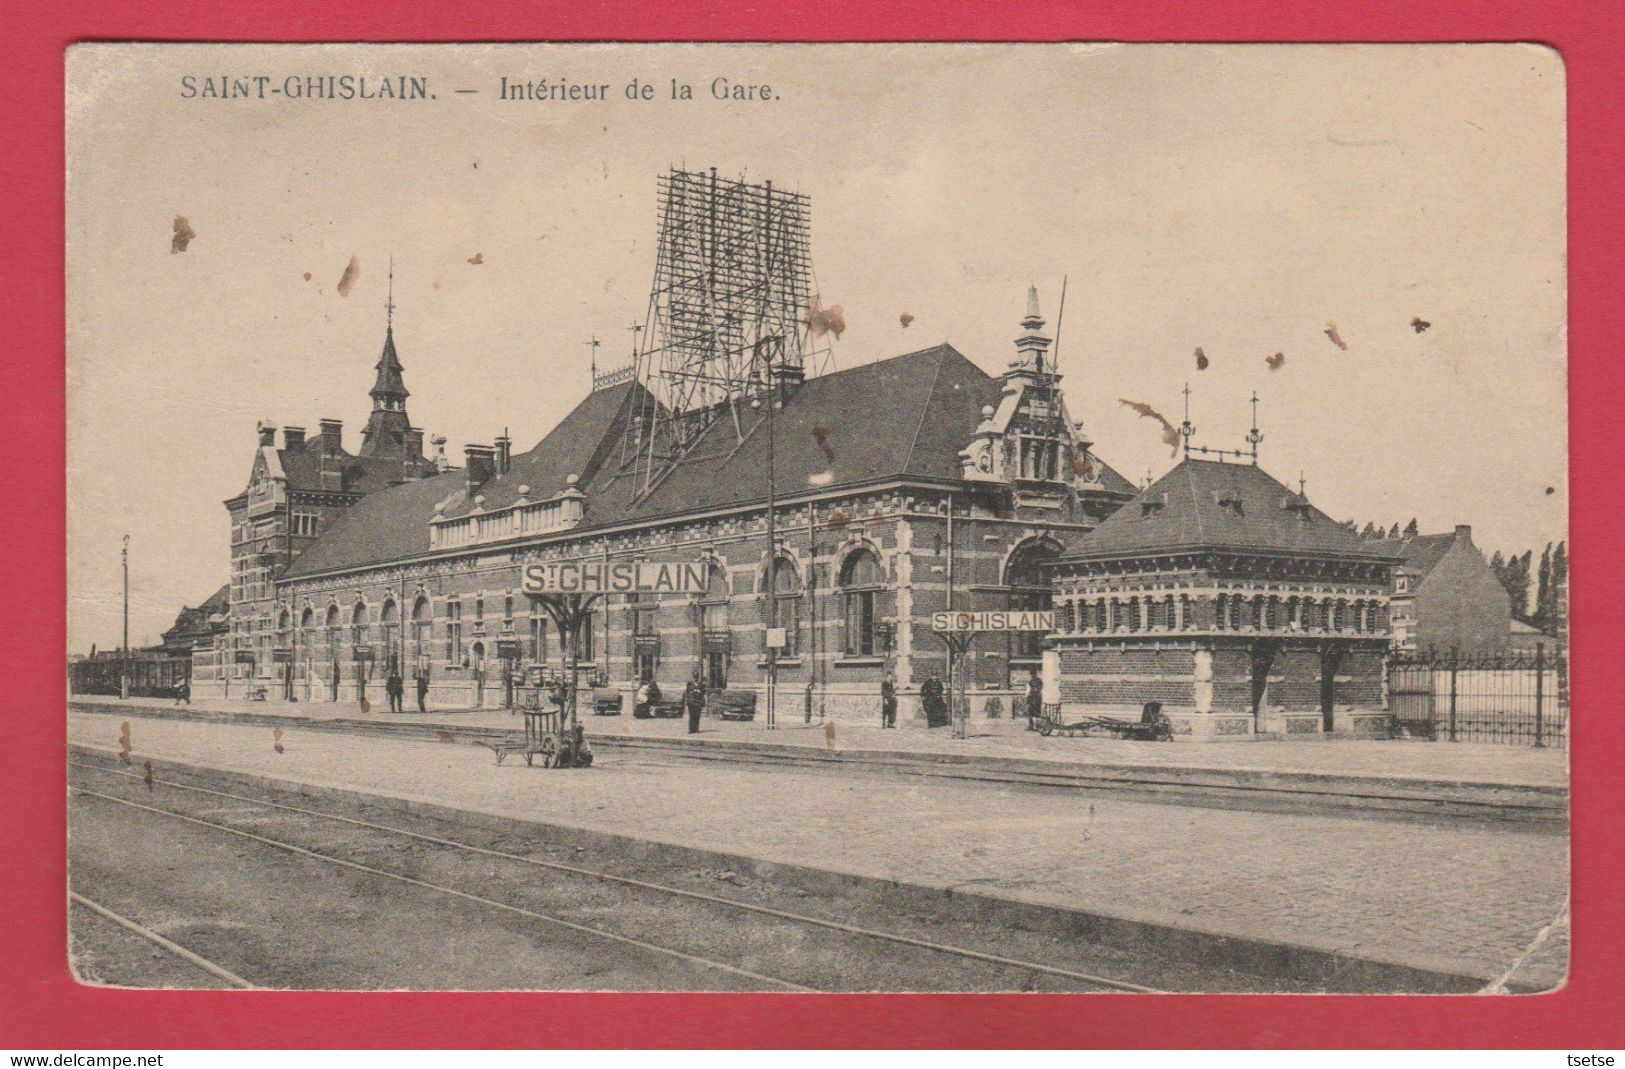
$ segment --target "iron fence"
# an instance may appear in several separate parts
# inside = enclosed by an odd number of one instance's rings
[[[1534,652],[1511,652],[1472,657],[1450,653],[1402,651],[1391,654],[1387,665],[1389,706],[1394,737],[1442,741],[1487,742],[1520,745],[1566,747],[1568,742],[1569,688],[1567,657],[1538,647]]]

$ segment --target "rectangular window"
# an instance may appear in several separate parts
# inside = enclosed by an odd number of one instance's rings
[[[875,638],[874,591],[870,590],[851,591],[846,594],[845,641],[845,651],[848,656],[874,656],[876,649]]]
[[[462,608],[459,600],[449,600],[446,605],[447,621],[446,661],[453,665],[461,664],[463,657]]]
[[[595,614],[589,613],[582,622],[580,632],[577,637],[577,647],[576,658],[577,662],[592,661],[596,659],[595,647],[596,629],[594,625]]]
[[[530,661],[537,663],[544,663],[547,658],[547,628],[548,620],[546,616],[534,615],[530,618],[529,629],[529,643]]]

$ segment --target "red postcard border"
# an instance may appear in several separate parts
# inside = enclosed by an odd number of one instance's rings
[[[5,878],[0,880],[0,1047],[50,1049],[577,1046],[984,1047],[1617,1047],[1625,1044],[1625,914],[1615,889],[1625,880],[1625,803],[1615,778],[1625,763],[1625,720],[1612,709],[1608,682],[1621,666],[1622,512],[1612,475],[1625,442],[1617,341],[1625,329],[1621,69],[1625,5],[1448,0],[1426,4],[1340,0],[1296,5],[1237,0],[1192,5],[1143,2],[1091,5],[1040,2],[873,4],[791,2],[681,7],[654,0],[503,5],[413,4],[340,5],[314,0],[260,6],[103,0],[67,5],[9,3],[3,78],[10,146],[1,162],[7,199],[0,319],[6,323],[7,518],[0,525],[0,572],[11,612],[2,742]],[[1569,97],[1570,286],[1573,680],[1573,969],[1563,991],[1530,997],[557,995],[130,992],[78,986],[65,969],[64,470],[63,50],[74,41],[100,39],[272,41],[715,40],[1540,41],[1566,59]]]

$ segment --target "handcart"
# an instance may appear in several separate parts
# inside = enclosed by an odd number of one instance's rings
[[[1172,739],[1172,726],[1167,716],[1162,713],[1161,702],[1146,702],[1139,721],[1103,716],[1084,717],[1070,723],[1062,721],[1060,704],[1046,705],[1035,726],[1042,736],[1060,735],[1077,736],[1105,735],[1109,737],[1147,741],[1168,741]]]

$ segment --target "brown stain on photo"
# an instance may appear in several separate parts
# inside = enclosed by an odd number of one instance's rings
[[[900,324],[903,329],[907,329],[910,324],[914,321],[915,317],[909,313],[905,312],[900,314],[899,318]]]
[[[361,272],[361,268],[358,257],[353,254],[350,258],[337,284],[337,290],[340,296],[347,296],[359,280]]]
[[[185,252],[190,242],[197,236],[186,217],[178,215],[174,217],[171,250],[172,254]]]
[[[457,741],[451,732],[442,729],[437,731],[437,740],[442,743],[453,744]]]
[[[1413,318],[1410,324],[1416,334],[1422,333],[1431,327],[1431,323],[1422,319],[1418,316]]]
[[[835,748],[836,728],[834,721],[826,721],[824,728],[824,732],[826,744],[826,748],[832,750]]]
[[[484,263],[482,253],[477,253],[466,261],[471,265],[480,265]]]
[[[1284,364],[1286,359],[1283,353],[1277,352],[1275,355],[1266,357],[1265,361],[1271,371],[1279,370]]]
[[[833,531],[837,531],[842,529],[853,521],[853,517],[842,509],[836,509],[828,518],[826,522],[827,528]]]
[[[308,282],[313,278],[312,273],[307,271],[303,273],[303,280]]]
[[[129,765],[133,764],[131,755],[132,749],[130,722],[124,720],[121,724],[119,743],[120,750],[119,755],[120,759],[124,764]]]
[[[808,327],[814,337],[822,337],[826,334],[831,334],[838,340],[847,327],[842,306],[838,305],[824,307],[819,296],[815,295],[808,299],[801,316],[801,322]]]
[[[1120,398],[1120,403],[1130,408],[1143,418],[1154,419],[1160,423],[1162,441],[1171,447],[1171,456],[1177,457],[1179,444],[1179,433],[1167,419],[1147,404]]]
[[[1194,351],[1197,370],[1206,370],[1209,365],[1209,359],[1204,352],[1203,348],[1199,346]]]
[[[830,441],[830,431],[821,425],[815,425],[812,430],[812,434],[828,462],[833,463],[836,458],[836,453]]]
[[[283,733],[282,728],[278,727],[273,729],[273,747],[276,753],[281,754],[285,752],[282,741]]]
[[[1337,326],[1334,322],[1328,322],[1324,332],[1334,345],[1343,351],[1348,351],[1349,347],[1340,336]]]

